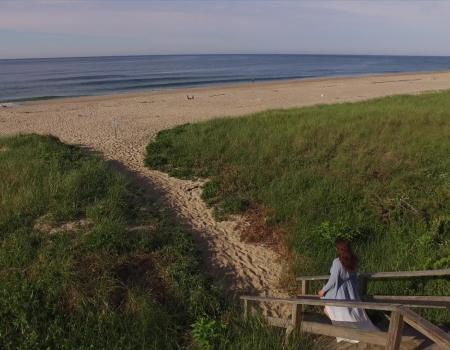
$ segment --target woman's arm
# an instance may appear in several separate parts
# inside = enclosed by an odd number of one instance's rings
[[[327,283],[326,284],[318,294],[322,297],[331,289],[335,286],[336,286],[338,281],[339,275],[339,266],[336,262],[338,261],[336,260],[335,260],[332,265],[330,272],[330,277]]]

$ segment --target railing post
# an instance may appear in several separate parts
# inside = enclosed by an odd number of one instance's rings
[[[367,276],[361,275],[359,278],[359,284],[360,294],[361,298],[363,298],[367,296],[367,286],[368,280]]]
[[[248,299],[244,299],[244,319],[246,320],[248,319],[250,303],[249,303]]]
[[[303,305],[299,304],[292,304],[292,309],[291,322],[290,326],[286,329],[286,343],[288,343],[289,339],[289,337],[292,333],[299,334],[301,330],[301,323],[302,319]]]
[[[300,331],[301,323],[302,319],[303,305],[299,304],[293,304],[292,307],[292,325],[295,331]]]
[[[308,291],[308,281],[306,280],[302,280],[301,289],[301,295],[307,295]]]
[[[388,333],[386,346],[386,350],[400,350],[400,344],[402,337],[404,323],[403,319],[403,315],[398,311],[391,312],[391,316]]]
[[[250,315],[254,314],[257,311],[253,308],[255,307],[255,302],[251,300],[245,299],[244,300],[244,319],[246,320],[248,319]]]

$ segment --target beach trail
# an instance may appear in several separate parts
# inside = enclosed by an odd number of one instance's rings
[[[201,200],[202,181],[189,181],[172,178],[163,173],[145,168],[143,163],[145,147],[158,131],[182,124],[202,121],[217,117],[242,115],[272,108],[285,108],[325,103],[363,100],[386,95],[450,89],[450,72],[437,73],[409,74],[290,81],[195,88],[93,97],[88,97],[35,102],[12,108],[0,108],[0,135],[10,135],[20,133],[52,134],[65,142],[84,146],[99,152],[125,171],[132,173],[147,185],[148,193],[172,208],[183,222],[189,225],[197,234],[199,243],[207,254],[210,273],[232,290],[254,292],[263,295],[284,295],[279,283],[283,263],[281,257],[269,248],[262,245],[247,243],[240,241],[239,227],[243,224],[243,218],[235,217],[228,221],[217,222],[213,219],[212,212]]]

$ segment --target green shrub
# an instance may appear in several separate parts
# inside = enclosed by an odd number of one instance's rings
[[[213,319],[209,319],[204,317],[201,317],[192,325],[193,329],[192,334],[196,347],[200,350],[213,350],[217,348],[219,341],[226,329],[225,325]]]

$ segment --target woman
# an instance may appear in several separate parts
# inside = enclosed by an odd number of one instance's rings
[[[333,262],[330,272],[330,277],[327,283],[318,294],[322,299],[333,299],[353,301],[360,301],[357,279],[357,268],[358,260],[351,248],[349,241],[342,239],[336,239],[335,244],[338,257]],[[325,306],[324,311],[331,320],[333,324],[368,330],[379,330],[372,323],[363,309],[344,307]],[[336,338],[338,342],[345,341],[357,343],[357,341],[340,338]]]

